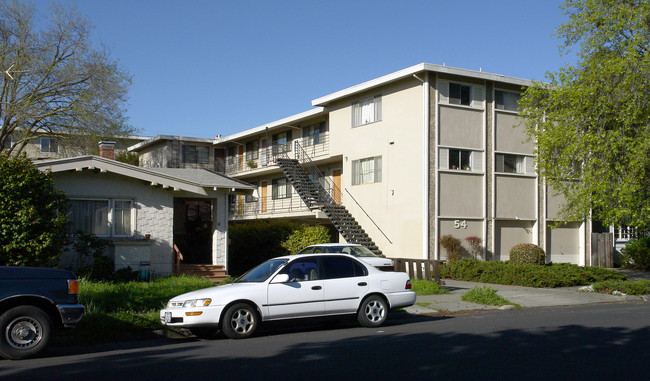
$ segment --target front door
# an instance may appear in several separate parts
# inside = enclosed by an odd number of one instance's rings
[[[267,192],[268,182],[266,181],[262,181],[261,184],[262,189],[261,196],[262,197],[261,202],[261,213],[266,213],[267,211]]]
[[[243,170],[244,160],[244,146],[239,146],[238,157],[238,170],[241,171]]]
[[[174,236],[174,241],[183,256],[183,263],[188,264],[212,264],[212,240],[213,224],[212,219],[213,213],[211,200],[200,199],[174,198],[174,218],[173,222]]]
[[[342,204],[341,203],[341,169],[336,169],[332,171],[332,172],[334,187],[334,189],[332,190],[334,202],[338,205]]]

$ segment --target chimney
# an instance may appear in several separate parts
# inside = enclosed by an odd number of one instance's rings
[[[112,141],[102,141],[100,142],[99,143],[99,156],[105,158],[112,160],[114,160],[114,153],[116,142]]]

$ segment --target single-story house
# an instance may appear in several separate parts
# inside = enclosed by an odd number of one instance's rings
[[[197,264],[227,266],[228,246],[228,194],[252,194],[253,186],[207,169],[145,168],[119,162],[111,159],[110,144],[104,144],[100,152],[101,156],[81,156],[40,162],[36,164],[41,171],[50,171],[55,180],[55,187],[64,192],[70,199],[72,229],[94,234],[109,241],[110,253],[117,269],[129,266],[135,271],[145,266],[154,273],[163,274],[173,273],[179,250],[185,264]],[[69,255],[62,260],[70,263],[71,259]]]

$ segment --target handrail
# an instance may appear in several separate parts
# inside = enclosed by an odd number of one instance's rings
[[[387,240],[390,244],[394,244],[393,243],[387,236],[383,231],[372,218],[347,189],[345,189],[346,192],[359,207],[370,220],[377,228]]]
[[[174,263],[173,270],[174,273],[178,273],[180,270],[180,262],[184,259],[182,254],[176,244],[173,244]]]

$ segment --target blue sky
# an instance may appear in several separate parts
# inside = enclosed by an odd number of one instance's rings
[[[225,136],[311,109],[311,100],[368,80],[423,62],[477,70],[529,79],[543,80],[547,71],[554,71],[571,59],[559,55],[557,47],[560,41],[551,35],[566,18],[559,7],[561,0],[515,0],[337,1],[160,0],[76,0],[77,9],[88,16],[94,26],[93,39],[109,47],[113,56],[133,77],[128,112],[130,122],[143,135],[167,134],[211,138],[218,134]],[[49,1],[41,0],[36,5],[45,8]]]

